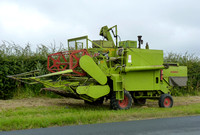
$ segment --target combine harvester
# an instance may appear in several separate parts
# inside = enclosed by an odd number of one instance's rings
[[[105,40],[91,40],[86,36],[74,38],[68,40],[68,51],[55,53],[48,56],[47,68],[51,73],[45,75],[37,76],[35,75],[40,71],[35,71],[9,76],[9,77],[13,79],[31,84],[42,83],[46,87],[42,90],[50,91],[65,97],[70,97],[78,99],[83,99],[86,103],[96,105],[103,104],[103,101],[109,99],[111,108],[116,110],[121,109],[129,109],[132,105],[133,101],[137,104],[145,104],[146,99],[157,99],[160,107],[166,107],[168,108],[173,106],[173,100],[170,91],[173,86],[186,86],[187,80],[187,67],[178,65],[178,64],[163,63],[163,50],[150,50],[147,42],[145,49],[140,48],[143,43],[142,36],[138,36],[138,47],[137,45],[137,41],[126,40],[128,41],[118,41],[117,29],[117,25],[114,26],[109,29],[107,26],[101,27],[100,34]],[[92,48],[88,48],[88,42],[92,44]],[[115,38],[115,41],[112,39]]]

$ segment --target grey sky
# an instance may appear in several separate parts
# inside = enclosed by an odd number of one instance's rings
[[[73,0],[75,1],[67,0],[0,0],[0,40],[14,41],[14,42],[23,46],[28,42],[32,44],[33,47],[42,44],[49,45],[55,40],[58,45],[61,41],[65,46],[68,38],[72,38],[78,36],[88,35],[90,39],[102,39],[99,35],[99,31],[102,26],[107,25],[110,27],[117,24],[118,26],[118,33],[122,40],[137,40],[137,35],[143,35],[144,42],[148,42],[150,44],[150,48],[157,49],[161,49],[168,53],[170,51],[183,53],[187,51],[194,53],[199,56],[200,47],[199,43],[200,31],[200,0],[142,0],[138,1],[130,0]]]

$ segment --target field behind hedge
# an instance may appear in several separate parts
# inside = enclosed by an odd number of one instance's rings
[[[36,51],[31,50],[30,44],[27,44],[24,48],[19,46],[14,43],[3,41],[1,45],[0,46],[0,99],[7,99],[15,97],[26,97],[39,96],[41,95],[40,90],[43,86],[41,84],[33,85],[28,85],[21,83],[15,81],[6,77],[8,75],[12,75],[16,74],[30,71],[35,70],[40,70],[42,75],[43,74],[48,73],[47,68],[47,58],[48,54],[54,53],[60,51],[66,50],[66,47],[65,49],[61,43],[59,48],[56,48],[53,44],[50,46],[41,45],[37,46]],[[175,62],[188,67],[188,87],[186,88],[176,88],[173,90],[173,94],[176,95],[181,95],[190,94],[195,95],[199,94],[200,86],[200,58],[192,54],[188,54],[188,53],[183,54],[167,53],[169,54],[165,54],[164,61],[165,62],[170,62],[174,63]]]

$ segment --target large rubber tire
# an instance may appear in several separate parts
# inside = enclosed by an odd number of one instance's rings
[[[137,105],[145,105],[146,101],[146,99],[145,98],[135,99],[134,97],[134,104]]]
[[[111,97],[110,101],[110,105],[111,109],[118,110],[124,110],[129,109],[132,105],[132,100],[133,100],[131,95],[128,91],[124,91],[124,100],[118,100],[116,99],[116,95],[114,92],[113,95]]]
[[[159,107],[167,108],[171,108],[173,105],[173,99],[171,95],[167,94],[162,94],[159,100]]]
[[[86,100],[84,100],[84,103],[90,105],[96,106],[97,105],[102,105],[104,101],[104,97],[97,99],[96,101],[90,102]]]

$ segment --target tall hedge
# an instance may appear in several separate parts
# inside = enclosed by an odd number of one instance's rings
[[[38,46],[36,50],[37,51],[32,51],[29,43],[24,48],[14,44],[15,43],[3,42],[1,46],[0,47],[0,99],[5,99],[12,98],[13,95],[19,87],[23,87],[26,85],[24,84],[16,81],[7,77],[8,75],[12,75],[30,71],[35,70],[40,70],[42,74],[48,73],[47,68],[47,58],[48,54],[53,53],[59,50],[54,47],[47,47],[43,45]],[[30,89],[36,93],[40,91],[41,85],[42,84],[38,84],[40,85],[32,86],[29,85]]]
[[[29,43],[24,48],[14,44],[15,43],[11,43],[4,41],[0,46],[0,99],[5,99],[12,98],[14,93],[15,94],[17,89],[20,89],[24,87],[28,88],[28,90],[36,94],[40,92],[41,85],[27,85],[27,86],[22,83],[20,83],[7,77],[7,75],[12,75],[30,71],[35,70],[40,70],[42,74],[48,73],[47,68],[47,58],[48,54],[56,52],[63,50],[67,50],[63,47],[62,43],[59,48],[56,48],[55,45],[48,47],[41,45],[37,47],[36,51],[32,51]],[[187,53],[183,54],[169,53],[165,55],[164,60],[166,62],[175,62],[188,67],[188,86],[187,88],[182,90],[178,89],[174,91],[174,95],[179,95],[182,93],[187,93],[194,94],[199,93],[200,87],[200,58],[190,54]]]

